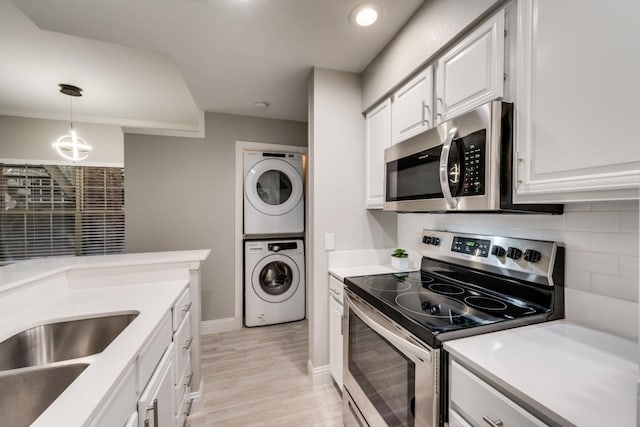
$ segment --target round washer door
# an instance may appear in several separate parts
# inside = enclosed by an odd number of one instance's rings
[[[266,215],[277,216],[285,214],[292,210],[301,202],[303,191],[302,177],[296,168],[286,161],[270,158],[256,163],[248,172],[245,178],[245,194],[248,200],[254,208]]]
[[[300,273],[296,264],[290,257],[280,254],[273,254],[262,259],[255,267],[252,274],[252,286],[258,297],[267,302],[273,303],[277,303],[285,301],[291,297],[296,291],[300,282]]]

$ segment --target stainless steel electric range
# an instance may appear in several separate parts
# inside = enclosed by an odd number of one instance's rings
[[[447,354],[441,349],[443,341],[562,318],[564,314],[564,249],[553,242],[428,230],[423,230],[421,247],[422,256],[421,270],[417,272],[351,277],[345,278],[344,390],[345,425],[374,426],[444,426],[447,421]]]

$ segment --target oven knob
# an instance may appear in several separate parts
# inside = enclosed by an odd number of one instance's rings
[[[422,309],[425,311],[429,311],[431,307],[431,304],[427,301],[423,301],[421,304]]]
[[[426,244],[431,244],[432,238],[433,237],[428,236],[424,236],[422,240],[423,243]]]
[[[431,244],[436,246],[440,245],[440,239],[436,237],[433,237],[431,241]]]
[[[506,256],[506,257],[511,258],[515,260],[519,259],[522,255],[522,251],[519,249],[514,247],[510,247],[507,249]]]
[[[541,254],[538,251],[530,249],[526,249],[524,255],[524,259],[532,263],[538,262],[541,258]]]
[[[506,252],[504,248],[496,245],[497,246],[493,246],[491,250],[491,254],[497,256],[497,257],[501,257],[505,255]]]

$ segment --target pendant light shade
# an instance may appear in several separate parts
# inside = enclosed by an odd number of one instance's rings
[[[75,162],[83,160],[87,158],[92,148],[88,143],[78,136],[76,132],[73,128],[73,118],[72,101],[73,97],[78,97],[82,96],[82,89],[73,85],[65,84],[59,84],[60,88],[60,92],[68,96],[70,100],[70,132],[60,137],[53,145],[59,155],[68,160]]]

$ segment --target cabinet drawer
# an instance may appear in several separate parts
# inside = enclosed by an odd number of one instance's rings
[[[181,379],[183,373],[189,356],[193,340],[193,336],[191,332],[190,321],[190,315],[188,312],[183,321],[174,335],[174,340],[176,347],[175,356],[176,376],[173,384],[178,384]]]
[[[451,385],[450,409],[458,413],[473,425],[489,425],[490,419],[496,424],[505,427],[542,427],[546,425],[524,409],[455,361],[451,361],[450,377]]]
[[[189,354],[186,360],[185,367],[183,372],[179,374],[178,381],[175,385],[175,394],[177,398],[176,401],[179,403],[183,399],[185,394],[188,394],[191,388],[192,383],[193,379],[193,371],[191,367],[191,360]]]
[[[193,402],[193,401],[190,397],[190,395],[187,391],[181,401],[179,401],[178,410],[176,416],[176,427],[184,427],[187,418],[190,414]]]
[[[141,392],[146,385],[159,362],[167,347],[171,344],[172,334],[172,319],[168,311],[156,331],[143,349],[138,357],[138,392]]]
[[[343,303],[343,290],[344,288],[343,283],[334,277],[329,274],[329,285],[330,295],[334,298],[341,304]]]
[[[178,328],[182,322],[186,315],[190,310],[191,307],[190,290],[188,286],[187,288],[182,294],[177,301],[172,310],[173,329],[174,333]]]

